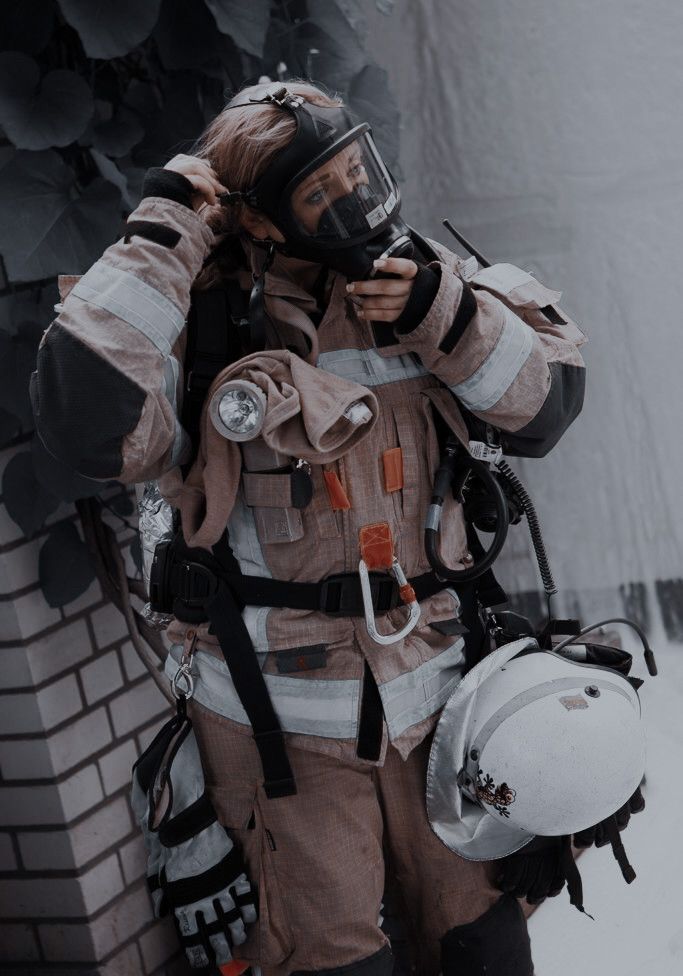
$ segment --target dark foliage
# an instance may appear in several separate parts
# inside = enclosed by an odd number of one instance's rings
[[[0,7],[0,379],[0,448],[31,434],[33,423],[27,388],[41,335],[50,323],[57,298],[56,274],[83,274],[116,237],[122,221],[138,203],[144,170],[188,149],[233,91],[266,75],[274,80],[308,76],[345,95],[352,106],[375,126],[377,139],[390,166],[397,162],[396,111],[384,74],[365,52],[361,0],[182,0],[119,0],[111,5],[77,0],[6,0]],[[64,470],[58,477],[37,443],[8,464],[2,486],[7,511],[27,535],[35,534],[57,505],[57,497],[71,500],[96,493],[103,485]],[[84,546],[68,532],[72,585],[67,587],[53,575],[51,557],[61,537],[55,526],[41,552],[41,582],[48,602],[76,598],[92,578]],[[387,14],[392,4],[377,3]]]

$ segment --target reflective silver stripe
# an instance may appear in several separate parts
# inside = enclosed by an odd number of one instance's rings
[[[244,500],[242,488],[240,486],[234,506],[227,524],[231,548],[243,574],[272,578],[272,574],[266,564],[258,537],[253,512]]]
[[[462,666],[464,662],[464,640],[459,637],[456,642],[439,655],[426,662],[413,671],[378,685],[387,723],[389,737],[394,740],[407,729],[423,720],[442,707],[461,678]]]
[[[296,678],[266,674],[264,678],[282,728],[288,732],[315,735],[332,738],[353,738],[357,736],[360,693],[360,680],[323,680]],[[245,725],[250,724],[238,697],[225,663],[204,652],[198,651],[193,657],[192,670],[195,681],[193,697],[202,705],[228,718]],[[176,644],[171,646],[165,665],[165,673],[171,680],[177,669],[183,652],[183,645]]]
[[[501,399],[516,377],[532,351],[534,331],[508,308],[504,307],[505,318],[503,329],[495,347],[477,370],[467,379],[450,387],[451,391],[459,398],[468,409],[475,411],[481,411],[489,409]]]
[[[73,287],[70,294],[110,312],[145,335],[166,358],[170,355],[173,344],[181,332],[185,319],[181,310],[163,294],[131,273],[99,261],[88,270]]]
[[[379,355],[376,349],[341,349],[320,354],[316,365],[320,368],[346,379],[354,381],[366,387],[370,387],[428,375],[429,371],[409,354],[403,354],[385,358]]]
[[[164,362],[164,375],[165,395],[177,416],[178,411],[177,398],[177,388],[180,367],[177,359],[172,355]],[[170,462],[172,466],[184,463],[190,459],[191,449],[191,439],[180,423],[176,416],[174,440]]]

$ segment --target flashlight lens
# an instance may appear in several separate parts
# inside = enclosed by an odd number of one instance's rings
[[[236,434],[247,435],[256,429],[262,419],[262,413],[260,405],[256,399],[243,390],[230,390],[222,395],[218,407],[218,412],[221,420],[227,429]]]

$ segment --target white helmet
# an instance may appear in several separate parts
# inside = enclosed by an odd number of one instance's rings
[[[610,668],[568,659],[557,653],[541,650],[534,638],[525,638],[502,647],[485,658],[467,674],[448,701],[439,720],[431,751],[427,784],[427,808],[432,829],[450,849],[470,860],[498,859],[521,848],[536,834],[552,836],[569,834],[585,829],[614,814],[632,795],[642,780],[645,763],[645,743],[638,695],[626,678]]]

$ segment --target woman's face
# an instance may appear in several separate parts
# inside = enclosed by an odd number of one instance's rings
[[[322,165],[297,186],[292,195],[292,209],[295,217],[303,229],[312,236],[316,234],[321,216],[336,200],[351,193],[359,186],[369,184],[360,143],[355,141],[342,149],[330,160]]]

